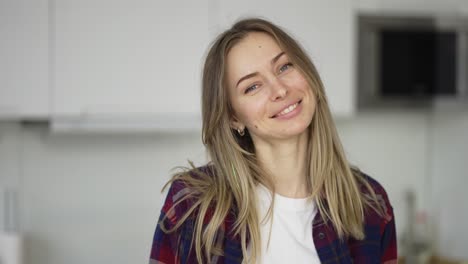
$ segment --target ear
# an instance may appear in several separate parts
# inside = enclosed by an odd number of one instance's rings
[[[246,128],[245,127],[245,125],[241,122],[239,121],[237,117],[233,116],[234,117],[231,117],[230,123],[230,127],[235,130],[242,129]]]

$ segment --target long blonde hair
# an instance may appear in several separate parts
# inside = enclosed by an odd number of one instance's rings
[[[231,48],[252,32],[263,32],[273,37],[295,66],[307,80],[316,98],[316,111],[308,130],[307,165],[309,172],[307,180],[308,189],[311,193],[310,198],[315,201],[324,221],[330,220],[340,238],[352,237],[356,239],[364,239],[363,223],[365,211],[369,206],[379,212],[383,213],[369,184],[361,177],[358,169],[351,167],[347,160],[334,124],[322,82],[314,65],[298,43],[279,27],[265,20],[257,18],[242,19],[217,37],[208,51],[204,65],[202,81],[202,116],[203,120],[202,139],[210,156],[213,173],[208,174],[197,170],[193,164],[183,172],[175,174],[168,184],[176,180],[182,180],[190,191],[186,198],[195,201],[186,213],[172,229],[162,229],[166,232],[172,232],[181,226],[188,217],[196,211],[193,239],[197,260],[200,264],[209,261],[212,257],[222,255],[223,249],[217,238],[220,229],[229,213],[234,213],[236,217],[233,230],[240,239],[244,257],[250,257],[243,262],[254,262],[259,258],[260,246],[259,216],[257,212],[255,189],[260,182],[274,191],[274,187],[267,172],[259,166],[252,140],[248,132],[241,138],[229,124],[234,113],[229,98],[226,83],[226,57]],[[361,191],[358,183],[363,183],[371,195],[369,200]],[[210,221],[205,226],[204,222],[207,212],[210,212]],[[251,253],[247,255],[247,240],[251,245]]]

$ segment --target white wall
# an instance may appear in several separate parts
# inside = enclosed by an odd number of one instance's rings
[[[187,157],[200,164],[206,160],[199,134],[141,134],[113,135],[79,134],[51,135],[45,126],[27,126],[22,128],[16,124],[0,124],[0,172],[2,183],[9,181],[19,185],[21,193],[22,229],[26,235],[26,263],[43,264],[80,263],[146,263],[149,253],[153,233],[163,197],[160,193],[160,189],[169,176],[169,170],[176,165],[185,165]],[[444,255],[468,258],[467,252],[461,248],[468,243],[468,233],[459,225],[468,221],[468,206],[460,202],[465,193],[468,149],[468,114],[442,114],[433,116],[422,112],[403,113],[365,113],[350,120],[338,120],[337,125],[350,160],[381,182],[386,188],[394,205],[398,232],[402,232],[406,220],[403,193],[407,188],[414,188],[418,196],[418,208],[431,208],[434,201],[437,219],[440,223],[439,238],[441,251]]]
[[[387,190],[395,211],[397,228],[399,235],[403,232],[406,225],[406,215],[405,192],[412,190],[417,194],[417,207],[421,210],[427,209],[428,186],[426,185],[428,152],[428,114],[423,112],[402,112],[396,113],[382,112],[380,113],[361,113],[358,118],[337,121],[339,132],[349,160],[371,176],[378,180]]]
[[[21,165],[20,163],[22,159],[20,155],[21,151],[21,137],[17,133],[21,131],[18,124],[11,123],[9,124],[0,123],[0,230],[9,229],[13,228],[10,224],[13,219],[7,220],[6,217],[5,210],[7,210],[5,194],[9,190],[15,190],[20,186],[19,177],[18,177],[21,173]]]
[[[22,228],[26,236],[26,263],[42,264],[65,263],[147,263],[152,237],[163,197],[160,192],[162,186],[169,177],[169,170],[176,165],[184,165],[188,156],[198,163],[205,160],[198,135],[181,134],[176,136],[162,135],[50,135],[44,127],[28,127],[21,130],[8,126],[0,129],[4,133],[22,142],[22,172],[19,176],[21,182],[22,214]],[[0,144],[3,154],[16,147],[10,144]],[[2,137],[2,143],[9,138]],[[0,174],[3,175],[3,165]]]
[[[431,184],[432,194],[431,198],[433,216],[438,228],[438,240],[440,250],[449,256],[460,258],[468,259],[467,244],[468,246],[468,229],[464,226],[468,221],[468,192],[467,188],[468,184],[468,111],[463,112],[450,112],[434,115],[433,120],[433,128],[432,159],[430,165],[432,173]]]

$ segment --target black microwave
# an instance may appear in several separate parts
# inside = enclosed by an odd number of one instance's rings
[[[378,15],[359,15],[358,19],[357,72],[357,99],[359,108],[405,106],[411,107],[430,106],[436,101],[442,98],[456,101],[465,102],[468,95],[468,22],[450,17]]]

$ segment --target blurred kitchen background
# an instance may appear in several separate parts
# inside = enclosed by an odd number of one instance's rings
[[[169,178],[173,167],[187,164],[188,158],[200,166],[207,161],[200,134],[200,73],[206,49],[213,38],[240,17],[261,16],[279,24],[299,40],[314,61],[323,79],[339,132],[349,160],[382,183],[388,192],[395,211],[400,255],[410,263],[427,262],[429,258],[459,263],[468,260],[468,174],[468,102],[467,68],[468,0],[343,0],[238,1],[74,0],[0,0],[0,231],[0,264],[20,264],[147,263],[154,231],[164,197],[160,189]]]

